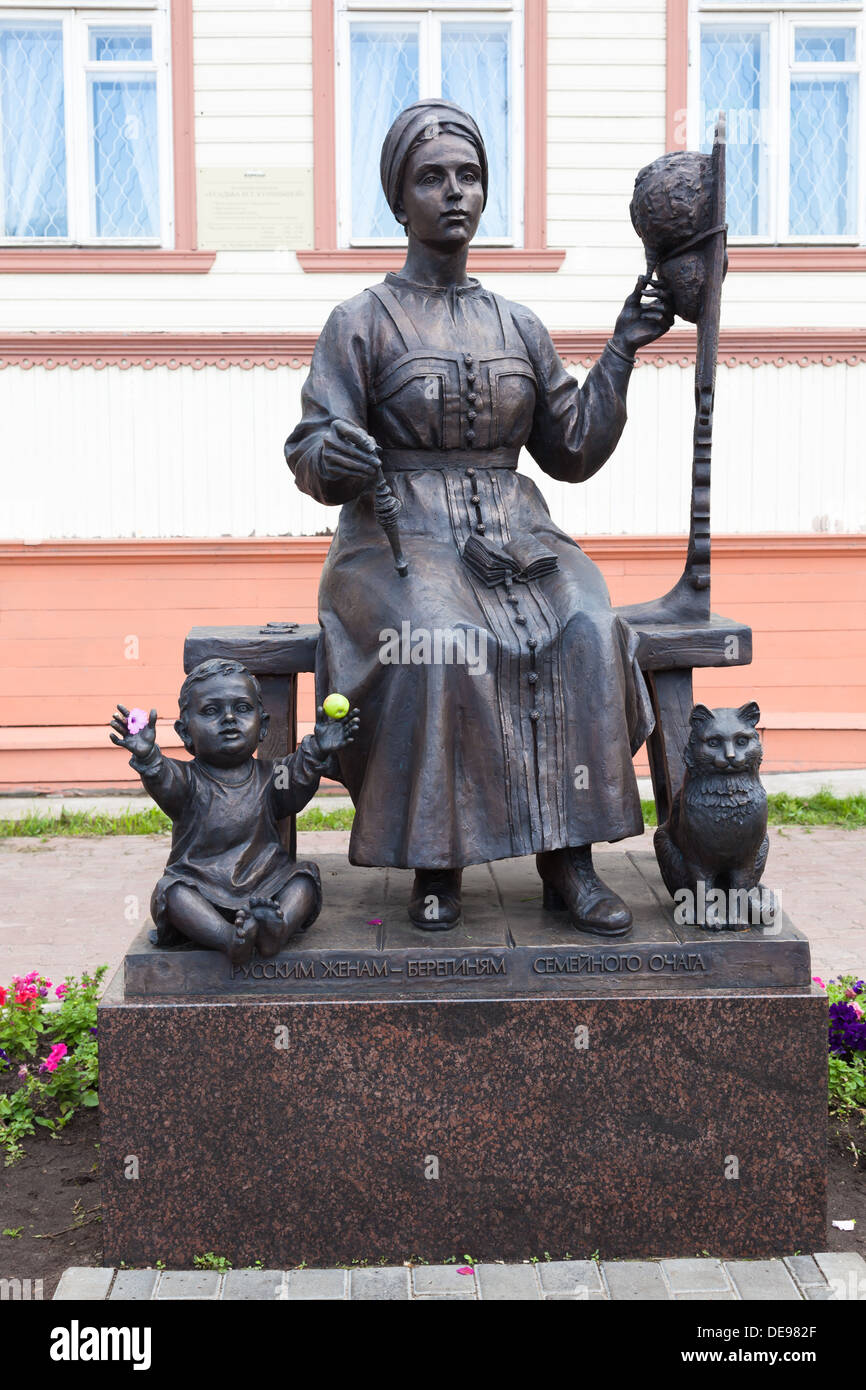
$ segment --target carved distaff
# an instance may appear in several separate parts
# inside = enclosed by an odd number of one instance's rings
[[[714,395],[719,336],[722,281],[724,277],[726,247],[725,224],[725,160],[726,116],[720,111],[716,127],[712,158],[713,207],[711,220],[714,231],[705,250],[706,278],[703,300],[697,327],[697,347],[695,377],[695,421],[693,441],[692,493],[689,542],[684,573],[691,587],[697,591],[707,590],[707,616],[709,611],[710,561],[710,482]]]
[[[377,478],[374,494],[374,513],[376,520],[384,531],[391,547],[397,572],[402,577],[408,576],[408,563],[403,555],[399,533],[398,519],[403,505],[393,492],[385,476],[380,462],[377,462]],[[378,450],[372,441],[367,447],[370,453],[378,459]]]

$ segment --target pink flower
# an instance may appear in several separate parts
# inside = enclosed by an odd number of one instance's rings
[[[844,997],[849,1000],[852,1000],[856,998],[856,994],[853,988],[849,987],[845,991]]]
[[[66,1054],[68,1049],[66,1044],[60,1043],[53,1046],[43,1066],[46,1071],[53,1072],[55,1071],[59,1062]]]
[[[127,717],[127,727],[129,734],[133,735],[137,733],[149,724],[149,716],[147,712],[139,708],[133,708]]]
[[[822,979],[817,976],[812,977],[813,981],[818,984],[820,988],[824,989],[826,987]]]
[[[856,1004],[853,1004],[852,1007],[855,1013],[859,1018],[863,1018],[863,1011],[861,1007]]]
[[[461,1275],[472,1275],[474,1272],[473,1268],[469,1266],[464,1266],[457,1269],[457,1273]]]
[[[27,1079],[28,1073],[27,1066],[22,1064],[19,1068],[18,1074],[19,1079]]]
[[[5,1004],[7,995],[7,991],[0,985],[0,1008]]]
[[[64,983],[56,987],[55,992],[57,998],[62,1000],[68,991],[68,985]]]

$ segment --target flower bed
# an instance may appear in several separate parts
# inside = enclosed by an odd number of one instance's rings
[[[814,981],[827,990],[829,1005],[828,1045],[829,1049],[829,1099],[831,1112],[845,1118],[857,1118],[866,1126],[866,981],[850,976],[841,976],[838,980],[832,979],[826,984],[817,976]]]
[[[8,1167],[23,1156],[22,1139],[35,1134],[37,1125],[55,1133],[68,1124],[80,1107],[98,1106],[97,993],[107,966],[100,966],[93,975],[83,974],[80,980],[70,977],[57,986],[35,971],[24,977],[15,976],[8,987],[0,987],[0,1150]]]

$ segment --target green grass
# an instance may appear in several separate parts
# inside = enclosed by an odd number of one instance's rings
[[[89,837],[127,835],[169,834],[172,822],[156,806],[138,811],[131,810],[116,814],[62,810],[59,816],[44,814],[29,814],[19,819],[0,819],[0,838],[18,837],[41,838],[53,836]],[[299,830],[349,830],[355,813],[352,807],[326,811],[316,808],[304,812],[298,817],[297,826]]]
[[[807,826],[830,825],[848,829],[866,828],[866,793],[840,798],[836,797],[826,788],[808,797],[795,797],[785,793],[775,793],[768,795],[768,819],[771,826]],[[654,803],[650,801],[641,801],[646,826],[655,826],[657,822]]]
[[[0,839],[15,836],[37,838],[52,836],[86,836],[166,834],[172,829],[169,819],[157,807],[138,811],[131,810],[115,815],[82,811],[63,810],[59,816],[33,814],[14,820],[0,819]],[[866,828],[866,793],[837,799],[826,788],[809,797],[793,797],[783,792],[768,796],[770,825],[778,826],[805,826],[828,825],[849,829]],[[355,811],[350,807],[327,810],[316,807],[301,813],[297,822],[298,831],[350,830]],[[649,827],[657,825],[653,801],[642,801],[645,824]]]

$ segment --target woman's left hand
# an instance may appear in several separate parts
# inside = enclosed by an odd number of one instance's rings
[[[633,356],[637,350],[652,343],[668,331],[674,320],[674,313],[671,294],[656,282],[640,275],[634,290],[626,299],[615,326],[612,340],[615,346],[628,356]]]

